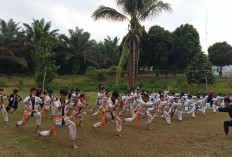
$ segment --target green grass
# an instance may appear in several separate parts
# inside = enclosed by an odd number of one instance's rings
[[[223,121],[229,119],[227,114],[218,112],[215,114],[208,110],[206,112],[206,117],[197,112],[196,119],[192,119],[190,115],[185,114],[181,123],[174,116],[171,126],[167,125],[164,119],[158,119],[151,124],[152,131],[145,131],[146,120],[144,119],[139,120],[139,125],[137,126],[133,123],[124,125],[122,129],[122,138],[116,137],[115,123],[108,123],[102,128],[92,130],[91,125],[101,119],[98,117],[92,118],[89,110],[94,103],[96,96],[96,92],[87,92],[87,95],[90,96],[90,107],[86,110],[87,114],[83,128],[77,127],[77,138],[76,142],[79,147],[79,150],[73,150],[70,146],[70,139],[68,129],[66,126],[57,131],[57,135],[51,137],[38,140],[35,133],[35,119],[31,118],[25,126],[16,129],[15,125],[17,121],[21,120],[23,112],[24,106],[21,102],[16,114],[9,113],[9,124],[4,124],[2,115],[0,113],[0,157],[62,157],[66,156],[70,157],[83,156],[125,156],[129,157],[140,156],[191,156],[230,156],[232,152],[232,137],[225,139],[222,138],[223,132]],[[45,118],[43,116],[40,130],[49,130],[52,120],[48,111]],[[18,93],[23,97],[28,96],[28,88],[25,88]],[[5,88],[5,92],[9,95],[13,88]],[[131,116],[129,114],[125,114],[121,119]]]

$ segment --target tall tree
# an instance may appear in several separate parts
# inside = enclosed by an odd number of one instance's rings
[[[117,82],[119,80],[122,68],[126,62],[127,64],[127,80],[130,88],[134,88],[138,75],[138,64],[140,53],[140,40],[142,33],[141,33],[144,29],[140,24],[141,21],[145,21],[147,18],[152,17],[159,15],[163,11],[170,11],[171,9],[169,4],[164,2],[160,0],[116,0],[117,7],[123,12],[120,12],[115,9],[108,7],[104,6],[100,6],[97,10],[95,10],[92,16],[96,20],[102,19],[102,18],[111,20],[116,21],[129,21],[129,31],[124,40],[123,39],[123,44],[121,56],[118,67],[117,74]]]
[[[86,68],[87,68],[87,63],[91,64],[97,67],[99,67],[98,63],[95,60],[92,54],[92,51],[93,47],[96,43],[96,41],[90,39],[90,34],[89,32],[85,32],[84,30],[77,27],[76,26],[75,30],[69,30],[69,37],[62,35],[60,37],[61,43],[62,45],[60,46],[66,49],[65,53],[60,51],[61,52],[57,52],[57,56],[65,56],[62,58],[65,58],[65,61],[71,63],[72,67],[71,68],[73,73],[77,74],[78,73],[84,73]]]
[[[33,20],[33,22],[31,25],[25,24],[23,25],[26,27],[27,39],[27,45],[31,45],[33,47],[32,54],[32,58],[34,62],[35,66],[35,81],[39,84],[43,84],[43,90],[46,83],[50,83],[55,77],[56,76],[56,72],[58,68],[55,64],[54,57],[55,57],[55,53],[53,51],[58,45],[59,42],[56,36],[58,31],[57,29],[52,31],[50,30],[51,26],[51,22],[46,23],[44,19],[40,19],[42,20]]]
[[[204,84],[213,84],[214,79],[214,75],[212,69],[212,64],[207,57],[203,52],[198,52],[200,53],[197,53],[190,63],[187,68],[186,73],[187,82],[190,84],[197,84],[198,86],[198,92],[201,92],[201,85]]]
[[[11,18],[8,22],[4,22],[6,21],[0,19],[0,59],[6,59],[11,60],[22,65],[23,67],[27,67],[27,61],[25,60],[26,59],[17,55],[16,57],[16,53],[23,45],[24,35],[22,31],[21,30],[21,26],[20,28],[19,23],[14,22]]]
[[[191,61],[194,56],[199,52],[201,51],[200,41],[199,34],[195,28],[192,25],[188,24],[184,24],[186,25],[182,25],[179,27],[173,32],[175,41],[175,45],[174,49],[173,54],[175,57],[175,63],[179,71],[180,70],[185,70],[187,66]]]
[[[226,42],[219,42],[217,43],[213,44],[215,45],[210,46],[208,50],[209,58],[213,65],[218,67],[219,69],[219,76],[223,75],[222,74],[222,70],[224,66],[231,65],[232,63],[232,46],[230,45]]]

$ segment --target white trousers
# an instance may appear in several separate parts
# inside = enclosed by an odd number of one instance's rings
[[[119,115],[122,115],[126,112],[128,112],[132,114],[133,117],[135,115],[134,111],[134,107],[133,109],[132,105],[127,105],[129,106],[124,105],[123,108],[123,109],[120,113],[119,111]]]
[[[78,113],[78,116],[77,114],[76,118],[80,118],[80,122],[81,120],[83,122],[85,118],[86,114],[86,112],[80,112],[82,113]],[[73,114],[68,118],[72,121],[74,115]]]
[[[211,106],[210,107],[210,103],[206,103],[205,107],[205,111],[208,109],[212,109],[214,113],[216,112],[216,108],[214,104]]]
[[[116,130],[119,134],[122,130],[122,122],[120,118],[116,115],[114,116],[114,120],[113,120],[116,124]],[[98,122],[92,125],[94,126],[92,127],[96,128],[100,128],[102,126],[101,122]],[[112,117],[108,116],[106,116],[106,123],[112,120]]]
[[[147,124],[150,124],[152,121],[152,115],[151,114],[147,112],[146,114],[142,113],[139,113],[139,119],[143,118],[147,118]],[[136,114],[130,118],[126,118],[125,121],[126,122],[130,122],[128,123],[134,122],[136,118]]]
[[[170,108],[169,113],[168,111],[169,115],[174,114],[172,115],[177,115],[178,116],[178,120],[182,121],[182,116],[181,111],[177,110],[179,109],[174,109]]]
[[[35,112],[34,111],[33,116],[36,120],[36,124],[38,127],[41,123],[41,113],[39,112]],[[24,111],[24,115],[21,121],[18,121],[17,124],[19,126],[23,126],[24,124],[24,119],[25,113]],[[31,112],[30,114],[29,112],[27,122],[30,118],[31,116]]]
[[[162,115],[161,117],[166,119],[167,124],[171,124],[171,121],[169,113],[167,111],[163,110]],[[159,117],[159,113],[157,110],[156,114],[152,117],[152,121],[153,120],[157,117]]]
[[[8,114],[3,104],[0,108],[1,111],[4,118],[4,122],[8,122]]]
[[[75,123],[68,119],[66,120],[64,125],[68,126],[69,130],[69,132],[71,140],[75,140],[76,138],[76,127]],[[41,131],[40,134],[42,137],[48,137],[53,135],[53,131],[51,130],[47,131]],[[58,130],[63,126],[56,125],[56,130]]]

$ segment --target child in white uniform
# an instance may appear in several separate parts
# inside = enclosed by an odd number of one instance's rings
[[[8,123],[8,114],[4,106],[4,100],[5,102],[8,98],[8,96],[2,92],[4,92],[4,90],[2,89],[0,89],[0,109],[4,118],[4,122],[7,123]]]

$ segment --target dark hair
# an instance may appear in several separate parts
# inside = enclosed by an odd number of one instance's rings
[[[105,91],[105,95],[106,95],[111,91],[107,90]]]
[[[81,89],[76,89],[76,92],[79,92],[80,90]]]
[[[65,96],[69,95],[68,94],[68,91],[65,89],[61,89],[60,91],[60,95],[61,94]]]
[[[165,96],[161,94],[160,97],[160,98]]]
[[[119,97],[119,95],[118,91],[113,91],[112,96],[113,96],[117,98]]]
[[[53,90],[49,90],[48,93],[53,93]]]
[[[41,84],[40,86],[39,84],[38,88],[42,88]]]
[[[86,97],[85,96],[85,94],[80,94],[80,98]]]
[[[14,89],[13,92],[14,93],[18,93],[18,89]]]
[[[32,88],[31,87],[30,92],[36,91],[36,88]]]
[[[197,98],[200,98],[200,95],[198,95]]]
[[[188,98],[192,98],[192,95],[190,94],[189,93]]]
[[[224,102],[226,102],[230,103],[230,101],[231,103],[230,98],[224,98]]]
[[[74,91],[74,89],[69,90],[72,91]]]
[[[178,99],[179,98],[174,98],[174,101]]]
[[[144,93],[144,97],[149,99],[149,95],[145,94]]]

